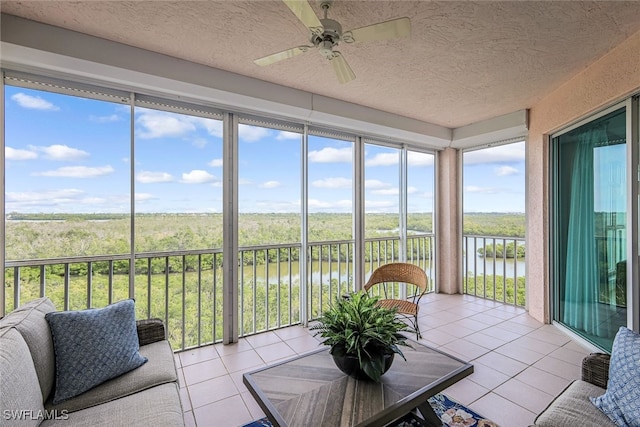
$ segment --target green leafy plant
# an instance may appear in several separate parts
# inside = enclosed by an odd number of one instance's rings
[[[379,297],[363,292],[351,294],[348,298],[340,298],[326,311],[320,317],[317,323],[309,329],[319,331],[314,335],[319,335],[324,339],[323,344],[331,347],[330,354],[337,356],[352,356],[357,357],[361,370],[373,380],[379,382],[385,367],[385,355],[398,354],[406,360],[405,356],[399,348],[399,345],[411,347],[402,332],[416,333],[414,329],[396,316],[396,310],[382,307],[377,304]]]

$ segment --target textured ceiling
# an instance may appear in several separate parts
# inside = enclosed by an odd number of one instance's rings
[[[358,78],[346,84],[338,83],[328,62],[315,50],[266,67],[256,66],[252,60],[291,47],[308,44],[308,31],[281,0],[248,1],[221,1],[1,1],[2,12],[54,25],[260,79],[449,127],[457,127],[529,107],[640,29],[640,1],[620,2],[540,1],[487,2],[369,1],[335,0],[328,14],[347,30],[401,17],[410,17],[412,29],[410,38],[378,42],[342,44],[338,47]],[[310,0],[311,5],[320,17],[320,1]]]

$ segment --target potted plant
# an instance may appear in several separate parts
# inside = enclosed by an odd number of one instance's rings
[[[353,377],[363,379],[369,378],[379,383],[381,377],[390,367],[396,353],[406,359],[398,346],[410,346],[402,332],[416,333],[414,329],[397,317],[395,310],[382,307],[377,304],[379,297],[370,295],[365,292],[358,292],[337,300],[329,309],[322,314],[317,323],[310,328],[324,339],[323,344],[331,347],[330,353],[333,357],[335,363],[345,373]]]

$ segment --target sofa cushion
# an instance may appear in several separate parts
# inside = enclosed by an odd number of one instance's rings
[[[586,427],[613,427],[614,425],[603,413],[590,402],[589,398],[603,393],[604,389],[582,380],[576,380],[569,385],[561,394],[557,396],[541,414],[535,419],[535,426],[540,427],[573,427],[577,426]]]
[[[607,389],[603,395],[591,399],[594,405],[604,412],[615,424],[621,427],[640,427],[640,335],[624,327],[620,327],[614,339],[611,356]]]
[[[14,327],[22,335],[30,351],[33,361],[42,393],[41,401],[45,401],[51,393],[54,384],[55,376],[55,367],[53,343],[49,327],[45,319],[45,314],[56,311],[55,306],[48,298],[44,297],[32,301],[23,305],[0,320],[0,328]]]
[[[53,403],[57,404],[80,394],[106,381],[138,367],[148,360],[139,354],[139,347],[135,317],[134,300],[125,300],[100,309],[93,309],[46,313],[45,318],[49,324],[53,338],[56,370],[56,385]]]
[[[162,384],[177,381],[177,376],[174,359],[174,355],[167,340],[153,343],[140,348],[140,355],[148,358],[148,362],[136,369],[103,383],[80,395],[55,405],[50,401],[45,403],[46,409],[72,412],[100,404],[131,394]]]
[[[73,425],[81,426],[104,427],[175,427],[184,426],[184,421],[177,383],[174,382],[153,387],[142,392],[137,393],[96,406],[67,414],[67,419],[57,419],[47,420],[42,423],[41,427],[67,427]]]
[[[37,374],[31,356],[30,351],[24,339],[15,328],[5,328],[0,331],[0,408],[2,409],[0,425],[5,426],[38,426],[44,413],[44,408],[42,404],[42,398]]]

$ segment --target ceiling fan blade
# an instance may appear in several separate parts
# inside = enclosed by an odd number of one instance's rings
[[[405,17],[363,27],[349,31],[343,34],[344,41],[348,43],[366,41],[377,41],[409,36],[411,30],[410,19]]]
[[[307,0],[282,0],[289,8],[298,18],[301,22],[313,32],[317,34],[321,34],[323,30],[323,27],[320,21],[310,5]]]
[[[355,74],[350,67],[340,52],[334,51],[333,56],[330,60],[337,78],[340,83],[346,83],[356,78]]]
[[[275,53],[258,59],[254,60],[254,63],[261,66],[266,66],[295,56],[308,51],[310,46],[299,46],[280,52]]]

